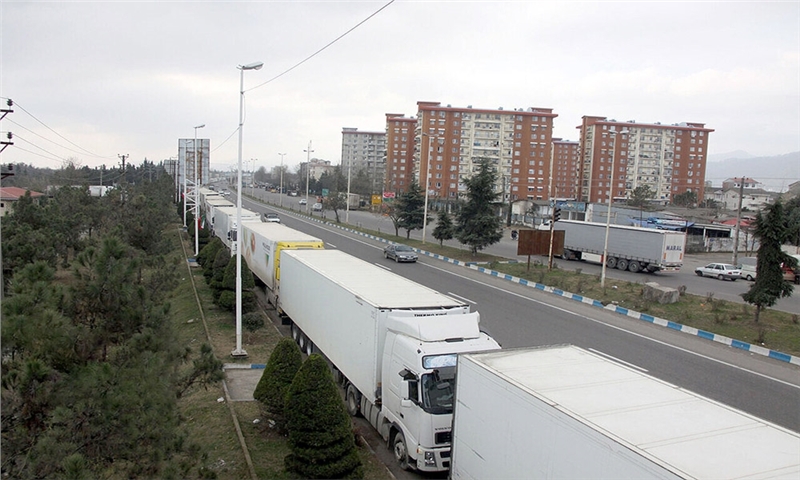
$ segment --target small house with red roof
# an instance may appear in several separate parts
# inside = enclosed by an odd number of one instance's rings
[[[30,192],[31,198],[37,199],[45,195],[42,193],[18,187],[0,187],[0,217],[11,211],[12,205],[22,197],[24,197],[27,192]]]

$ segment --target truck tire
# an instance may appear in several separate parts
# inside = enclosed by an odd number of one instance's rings
[[[606,266],[609,268],[615,268],[617,264],[617,258],[615,257],[607,257],[606,260]]]
[[[313,342],[312,342],[306,337],[305,339],[306,343],[304,351],[305,354],[309,356],[313,353],[314,353],[314,349]]]
[[[360,409],[359,393],[353,384],[348,384],[346,391],[346,407],[349,414],[353,417],[358,416]]]
[[[408,452],[404,436],[399,430],[395,435],[392,443],[393,445],[392,451],[393,451],[395,459],[398,463],[398,466],[403,470],[409,470],[409,463]]]
[[[616,267],[617,269],[622,270],[627,270],[628,266],[628,261],[625,259],[620,258],[617,262]]]
[[[641,270],[641,266],[639,262],[637,261],[630,261],[628,265],[628,270],[633,273],[637,273]]]

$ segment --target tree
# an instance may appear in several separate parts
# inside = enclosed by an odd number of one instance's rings
[[[222,289],[219,302],[219,307],[233,311],[236,307],[236,261],[229,261],[225,268],[221,285]],[[255,287],[254,276],[243,258],[241,258],[241,286],[242,312],[246,313],[255,309],[256,305],[256,301],[255,296],[251,290]]]
[[[757,264],[756,279],[748,291],[741,295],[746,302],[756,306],[754,322],[758,323],[761,310],[773,306],[779,298],[790,296],[793,290],[792,284],[784,280],[781,265],[785,263],[792,264],[795,260],[781,250],[781,245],[787,241],[789,233],[788,222],[784,212],[784,204],[779,200],[772,204],[767,206],[763,212],[758,212],[754,222],[754,233],[759,239],[760,244],[757,254]]]
[[[253,333],[260,329],[264,327],[265,324],[264,319],[261,313],[257,311],[253,311],[243,315],[242,320],[242,324],[248,333],[248,343],[250,342],[250,338]]]
[[[291,453],[285,457],[284,462],[287,471],[305,478],[363,478],[363,469],[355,444],[351,421],[331,374],[330,369],[325,360],[318,354],[311,354],[294,377],[286,397],[285,413],[289,433],[288,444]]]
[[[340,223],[339,211],[347,208],[346,197],[346,193],[333,192],[326,197],[323,202],[324,208],[334,211],[336,223]]]
[[[271,415],[279,431],[285,431],[285,420],[284,411],[286,404],[286,395],[296,374],[302,366],[302,354],[296,343],[290,338],[283,337],[279,340],[271,355],[253,394],[255,399],[261,403],[267,414]]]
[[[392,202],[390,203],[383,203],[381,207],[381,212],[385,215],[391,220],[395,230],[395,236],[399,236],[400,220],[399,215],[399,211],[396,202]]]
[[[649,200],[655,196],[655,192],[652,191],[649,185],[640,185],[635,188],[631,193],[630,197],[628,200],[628,205],[636,207],[643,207],[649,204]]]
[[[681,194],[674,195],[672,201],[673,205],[685,207],[692,208],[697,207],[697,194],[692,190],[688,190]]]
[[[478,172],[464,182],[467,188],[467,200],[463,205],[457,216],[455,237],[463,244],[470,246],[473,255],[477,254],[477,251],[502,240],[502,224],[501,219],[495,212],[497,199],[501,196],[494,191],[497,175],[496,171],[491,166],[488,159],[481,159]]]
[[[433,232],[433,237],[440,241],[440,246],[443,246],[443,241],[452,239],[456,230],[451,217],[443,207],[438,214],[437,225]]]
[[[398,224],[400,228],[406,229],[407,239],[410,238],[410,234],[412,230],[421,229],[424,223],[424,217],[425,199],[424,194],[419,184],[416,179],[412,179],[407,191],[401,195],[397,202],[398,218]]]

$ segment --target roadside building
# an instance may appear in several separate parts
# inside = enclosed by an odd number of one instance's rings
[[[17,202],[20,198],[24,197],[27,192],[30,192],[30,195],[37,203],[41,197],[45,197],[43,193],[38,192],[17,187],[0,187],[0,216],[5,215],[11,211],[14,203]]]
[[[373,193],[380,192],[384,181],[386,161],[386,131],[376,132],[360,131],[356,128],[344,127],[342,131],[342,144],[341,167],[342,174],[346,177],[350,174],[352,176],[362,171],[369,177]]]
[[[384,191],[398,195],[407,191],[415,172],[414,161],[414,139],[417,123],[416,117],[406,117],[401,114],[386,113],[386,153],[384,183]]]

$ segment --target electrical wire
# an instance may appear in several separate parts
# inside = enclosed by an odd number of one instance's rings
[[[78,154],[83,155],[83,153],[69,148],[59,144],[31,130],[9,118],[10,119],[6,119],[11,123],[28,132],[38,137],[59,147],[74,153]],[[14,134],[15,138],[19,134]]]
[[[390,5],[396,1],[394,0],[390,0],[389,2],[360,22],[335,39],[306,58],[283,72],[270,79],[247,90],[246,91],[254,90],[272,82],[283,76],[311,59],[340,40],[385,9]]]

